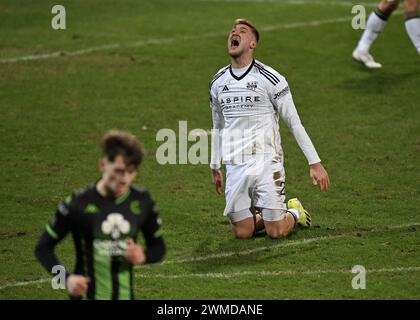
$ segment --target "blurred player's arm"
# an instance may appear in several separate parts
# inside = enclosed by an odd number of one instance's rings
[[[154,263],[158,262],[162,260],[165,254],[166,249],[162,234],[161,225],[160,219],[155,205],[152,199],[150,199],[150,212],[148,217],[145,223],[142,227],[142,231],[145,239],[146,249],[144,253],[145,257],[144,263]]]
[[[38,260],[45,269],[50,273],[51,273],[54,266],[62,265],[55,254],[54,250],[56,245],[69,233],[70,229],[70,225],[68,221],[68,217],[69,209],[68,205],[64,203],[60,203],[58,207],[54,218],[50,222],[46,224],[45,229],[38,241],[35,248],[35,255]],[[66,269],[66,276],[70,275],[69,274]]]
[[[221,194],[223,185],[223,175],[220,169],[221,165],[222,151],[222,131],[225,125],[223,114],[220,109],[215,93],[210,89],[210,105],[212,112],[212,119],[213,127],[211,137],[211,158],[210,167],[212,170],[212,180],[215,186],[217,193]]]
[[[321,161],[315,148],[301,121],[294,103],[287,81],[283,78],[274,88],[271,99],[277,110],[280,116],[289,128],[291,131],[300,148],[304,154],[310,166],[310,176],[314,185],[319,185],[322,192],[327,189],[330,183],[328,174],[324,167],[322,166]]]
[[[46,226],[45,230],[37,242],[35,249],[35,256],[44,268],[51,274],[54,266],[62,266],[54,251],[56,245],[69,233],[70,229],[69,215],[70,211],[70,202],[72,198],[70,197],[68,201],[60,203],[56,212],[55,216]],[[71,296],[77,298],[83,295],[88,289],[89,278],[80,275],[72,274],[63,266],[65,269],[66,283],[66,287]]]

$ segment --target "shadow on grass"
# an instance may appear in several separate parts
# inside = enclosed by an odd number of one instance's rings
[[[276,267],[281,269],[282,265],[289,266],[295,255],[300,255],[320,249],[319,244],[312,244],[304,247],[286,247],[275,251],[267,249],[245,255],[241,254],[224,257],[216,259],[212,259],[196,262],[187,266],[188,270],[193,273],[216,273],[220,270],[223,270],[220,272],[237,272],[245,269],[249,266],[253,269],[257,269],[266,270],[268,265],[275,265]]]
[[[417,78],[420,82],[420,71],[417,67],[412,70],[413,71],[400,73],[396,72],[391,72],[391,70],[370,70],[362,66],[357,66],[356,64],[355,68],[364,73],[365,77],[363,78],[357,77],[348,78],[336,87],[342,90],[353,91],[362,94],[376,94],[381,93],[388,94],[392,91],[408,84],[413,85],[413,80]]]
[[[301,253],[305,251],[311,251],[319,247],[317,244],[307,246],[305,249],[293,247],[285,247],[280,250],[271,250],[283,243],[286,245],[288,241],[300,239],[307,230],[302,229],[297,232],[293,232],[287,239],[271,239],[267,236],[265,231],[261,231],[253,238],[246,240],[241,240],[235,239],[231,234],[231,238],[219,241],[217,247],[211,246],[214,241],[213,237],[200,242],[195,248],[193,256],[199,259],[191,263],[189,267],[191,271],[198,272],[214,272],[221,267],[225,270],[226,266],[236,266],[257,265],[260,263],[263,268],[267,261],[273,261],[273,258],[281,262],[281,259],[291,256],[297,253]],[[200,257],[210,256],[214,254],[216,257],[200,260]],[[295,237],[298,232],[300,237]],[[222,255],[226,253],[226,258]]]
[[[312,252],[323,247],[317,242],[307,243],[303,246],[288,246],[286,242],[291,241],[310,239],[314,239],[314,237],[331,237],[343,235],[356,238],[363,238],[369,233],[373,231],[377,233],[391,232],[405,232],[409,230],[417,231],[418,227],[412,226],[407,226],[402,228],[374,227],[354,227],[349,230],[348,228],[321,228],[321,226],[317,226],[320,232],[313,232],[313,229],[301,229],[297,232],[292,233],[287,239],[271,239],[264,237],[265,233],[263,232],[257,237],[247,240],[237,240],[232,237],[218,242],[218,247],[210,249],[209,243],[210,239],[203,241],[195,248],[195,253],[199,252],[202,254],[194,254],[197,260],[190,262],[187,267],[190,271],[197,272],[215,272],[219,269],[225,270],[231,266],[234,272],[238,268],[250,265],[263,268],[267,265],[267,261],[271,264],[281,265],[284,261],[285,264],[290,264],[296,254],[301,255],[307,252]],[[300,236],[296,237],[297,233]]]

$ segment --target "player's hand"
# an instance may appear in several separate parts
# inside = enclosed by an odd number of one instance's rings
[[[81,275],[75,275],[73,274],[67,277],[67,289],[71,296],[79,297],[83,295],[87,292],[88,286],[90,279]]]
[[[223,182],[223,173],[218,169],[212,169],[212,179],[214,186],[215,184],[216,191],[218,194],[222,194]]]
[[[134,265],[140,265],[145,263],[146,259],[143,248],[139,245],[135,243],[132,239],[128,239],[127,242],[127,247],[125,253],[125,255],[126,259]]]
[[[321,191],[325,191],[327,190],[330,183],[329,177],[327,172],[321,163],[316,163],[311,165],[310,166],[310,176],[314,185],[318,185],[319,186]]]

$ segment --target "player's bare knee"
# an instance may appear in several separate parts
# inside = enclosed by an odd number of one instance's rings
[[[248,239],[252,237],[254,233],[255,226],[254,225],[253,218],[248,218],[246,219],[232,223],[232,230],[236,238],[241,239]]]
[[[377,8],[378,9],[384,14],[389,15],[395,10],[397,9],[400,2],[399,0],[390,1],[386,0],[382,0],[379,4]]]
[[[290,232],[290,231],[285,220],[279,220],[281,221],[266,222],[266,232],[269,237],[277,239],[278,238],[283,238],[287,237]]]
[[[419,12],[420,2],[417,0],[405,0],[404,3],[404,8],[405,14],[407,18],[411,18],[417,16],[418,16]]]
[[[289,233],[287,229],[282,227],[276,227],[268,229],[267,230],[267,234],[269,237],[274,239],[283,238],[287,237]]]
[[[235,228],[234,226],[233,231],[233,232],[236,238],[239,239],[247,239],[252,238],[254,232],[253,231],[253,230],[246,228]]]

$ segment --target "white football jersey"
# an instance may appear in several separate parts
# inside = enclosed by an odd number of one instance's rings
[[[244,162],[250,157],[260,154],[271,155],[283,162],[283,155],[279,130],[279,116],[283,119],[292,132],[297,142],[307,159],[309,164],[320,162],[318,155],[300,120],[286,79],[273,69],[256,60],[254,60],[245,72],[239,77],[234,74],[230,65],[223,68],[214,76],[210,84],[210,103],[213,118],[211,168],[216,169],[220,168],[221,159],[226,164],[235,164]]]

